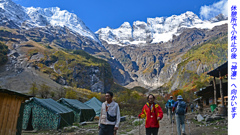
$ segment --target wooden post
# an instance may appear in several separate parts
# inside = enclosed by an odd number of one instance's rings
[[[216,84],[215,75],[213,80],[214,94],[214,104],[218,105],[217,104],[217,100],[216,89]]]
[[[220,85],[220,92],[222,104],[223,107],[224,105],[224,98],[222,86],[222,81],[221,72],[219,71]]]

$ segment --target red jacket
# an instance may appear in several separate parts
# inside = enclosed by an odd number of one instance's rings
[[[150,107],[148,101],[144,106],[141,113],[140,113],[138,117],[141,118],[145,118],[145,128],[159,128],[159,120],[158,122],[157,117],[160,117],[161,120],[163,117],[163,113],[161,108],[158,104],[154,103],[152,108],[151,110],[151,105]]]

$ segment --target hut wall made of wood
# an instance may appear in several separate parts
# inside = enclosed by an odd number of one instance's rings
[[[13,95],[6,93],[0,93],[0,135],[16,135],[17,133],[17,125],[18,119],[20,115],[20,113],[19,113],[22,102],[23,102],[27,99],[24,97],[22,97],[18,95]]]

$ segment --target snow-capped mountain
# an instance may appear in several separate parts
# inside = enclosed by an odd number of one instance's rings
[[[28,15],[26,14],[25,9],[21,6],[16,4],[10,0],[0,0],[0,22],[1,24],[12,23],[12,27],[20,27],[22,23],[26,20],[29,20],[30,19]]]
[[[45,25],[59,26],[63,27],[65,26],[78,33],[83,36],[89,37],[94,40],[97,41],[99,41],[98,40],[95,35],[84,23],[81,19],[77,17],[78,16],[65,10],[59,10],[61,9],[57,7],[47,8],[41,9],[43,8],[35,8],[31,7],[29,8],[25,8],[26,12],[32,20],[29,23],[36,27],[47,26]]]
[[[133,22],[133,26],[131,28],[131,26],[128,22],[124,22],[120,27],[116,29],[112,29],[108,27],[99,29],[96,33],[100,39],[105,41],[109,44],[114,44],[123,45],[123,46],[131,44],[148,43],[153,43],[166,42],[172,39],[173,35],[178,35],[180,34],[182,29],[187,28],[194,28],[192,27],[203,29],[210,29],[216,26],[227,23],[226,19],[228,18],[226,16],[220,15],[208,21],[204,21],[202,20],[195,14],[193,12],[187,11],[187,12],[177,16],[178,15],[173,15],[170,17],[165,17],[147,18],[147,23],[146,23],[142,21],[137,21]]]
[[[59,10],[61,9],[57,7],[47,8],[36,8],[32,7],[26,8],[16,4],[10,0],[0,0],[0,20],[1,18],[0,24],[2,25],[7,22],[9,23],[13,23],[18,27],[23,27],[23,23],[24,27],[28,28],[39,27],[44,27],[49,25],[54,26],[67,27],[72,30],[76,32],[82,36],[88,37],[99,43],[101,43],[100,42],[93,32],[85,25],[83,21],[74,14],[69,12],[65,10]]]

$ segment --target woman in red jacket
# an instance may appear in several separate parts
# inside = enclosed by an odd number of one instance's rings
[[[138,117],[141,118],[145,118],[145,125],[146,131],[146,135],[152,135],[150,134],[156,135],[158,134],[159,124],[159,119],[160,121],[163,117],[163,113],[162,110],[160,106],[154,102],[155,98],[154,95],[150,94],[149,95],[147,98],[148,101],[144,106],[141,113],[140,113]]]

